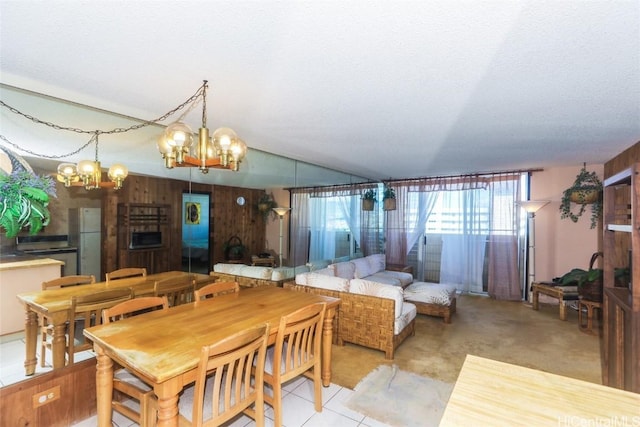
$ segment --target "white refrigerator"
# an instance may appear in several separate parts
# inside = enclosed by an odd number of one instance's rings
[[[83,275],[94,275],[97,281],[102,281],[101,270],[101,208],[74,208],[69,210],[69,232],[70,244],[78,247],[78,274]]]

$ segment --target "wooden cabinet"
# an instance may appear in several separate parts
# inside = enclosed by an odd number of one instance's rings
[[[640,393],[640,205],[640,162],[635,164],[609,177],[604,180],[603,240],[604,266],[604,294],[603,298],[604,340],[604,352],[603,381],[605,385]],[[629,283],[615,283],[615,269],[629,267],[631,271]]]
[[[170,238],[171,218],[171,206],[167,204],[145,204],[123,203],[118,205],[118,268],[133,267],[146,267],[149,274],[169,271]]]

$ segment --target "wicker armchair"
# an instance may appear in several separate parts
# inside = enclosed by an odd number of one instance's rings
[[[304,285],[298,285],[293,281],[283,283],[284,288],[310,293],[340,298],[341,302],[337,314],[334,319],[334,331],[339,331],[334,336],[334,343],[341,345],[348,342],[383,351],[385,352],[385,359],[393,360],[395,350],[406,338],[415,334],[415,318],[398,334],[394,335],[395,305],[394,300],[373,296],[335,291]]]

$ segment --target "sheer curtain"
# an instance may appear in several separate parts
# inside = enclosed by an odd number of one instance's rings
[[[396,210],[390,211],[385,211],[386,218],[385,237],[385,246],[386,262],[394,264],[407,264],[407,255],[416,243],[424,233],[426,222],[437,200],[438,192],[427,192],[427,184],[418,182],[399,182],[390,184],[394,189],[396,196]]]

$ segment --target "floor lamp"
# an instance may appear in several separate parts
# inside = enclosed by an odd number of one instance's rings
[[[279,267],[282,267],[282,257],[283,235],[283,220],[286,213],[292,208],[279,207],[273,208],[273,209],[279,217],[280,224],[279,233]]]
[[[528,274],[527,287],[528,299],[531,303],[531,288],[534,281],[535,283],[535,215],[537,211],[549,203],[549,201],[540,201],[531,200],[527,201],[522,201],[517,203],[527,212],[528,220],[528,235],[527,239],[528,243],[528,259],[527,266]]]

